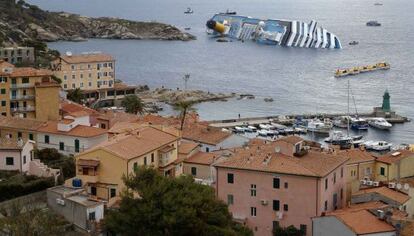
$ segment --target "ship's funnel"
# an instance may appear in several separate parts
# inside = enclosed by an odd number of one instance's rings
[[[223,33],[225,32],[225,28],[224,24],[219,23],[213,20],[209,20],[208,22],[207,20],[206,26],[210,29],[211,29],[219,33]]]

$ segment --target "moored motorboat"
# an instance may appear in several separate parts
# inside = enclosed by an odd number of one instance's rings
[[[351,118],[348,116],[342,116],[333,120],[333,124],[335,127],[342,128],[346,129],[348,126],[348,120]]]
[[[257,130],[258,129],[254,126],[249,125],[248,127],[247,125],[246,132],[256,132]]]
[[[353,141],[352,137],[346,136],[342,131],[338,131],[337,130],[330,132],[330,133],[329,137],[325,138],[324,141],[328,143],[331,143],[335,145],[339,145],[343,144],[350,143]]]
[[[376,128],[386,130],[391,128],[392,126],[393,125],[385,120],[387,119],[381,118],[373,118],[368,121],[368,123],[369,125]]]
[[[240,126],[235,126],[234,129],[235,132],[238,133],[244,133],[245,132],[245,128]]]
[[[370,150],[379,151],[383,151],[390,150],[392,146],[392,144],[385,141],[369,141],[362,143],[364,144],[366,149]]]
[[[268,136],[268,134],[267,130],[263,129],[259,130],[257,132],[259,136]]]
[[[368,130],[369,126],[368,122],[364,119],[359,117],[351,117],[351,128],[355,130]]]
[[[192,14],[194,12],[189,6],[186,11],[185,10],[184,14]]]
[[[332,123],[328,122],[327,120],[323,121],[321,121],[318,119],[314,119],[309,121],[308,122],[306,127],[305,127],[308,131],[309,132],[325,134],[329,134],[333,126]]]

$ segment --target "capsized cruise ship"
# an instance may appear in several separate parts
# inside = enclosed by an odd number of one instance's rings
[[[319,26],[317,22],[312,20],[309,24],[299,21],[280,20],[270,19],[265,20],[261,19],[243,16],[224,14],[223,13],[214,15],[211,19],[207,21],[207,33],[216,36],[225,36],[243,41],[252,40],[262,44],[278,45],[292,47],[320,48],[335,49],[341,49],[342,47],[340,41],[336,35]]]

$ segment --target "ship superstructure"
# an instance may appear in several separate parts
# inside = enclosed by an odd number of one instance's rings
[[[224,14],[215,14],[206,24],[208,34],[225,36],[243,41],[253,40],[259,43],[292,47],[320,48],[341,49],[342,47],[338,37],[325,29],[319,26],[317,22],[312,20],[309,24],[304,22],[298,21],[279,20],[271,19],[266,20],[243,16]]]

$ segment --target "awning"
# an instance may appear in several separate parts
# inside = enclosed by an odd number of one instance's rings
[[[77,161],[77,165],[81,166],[96,167],[99,165],[100,161],[98,160],[86,160],[80,159]]]

